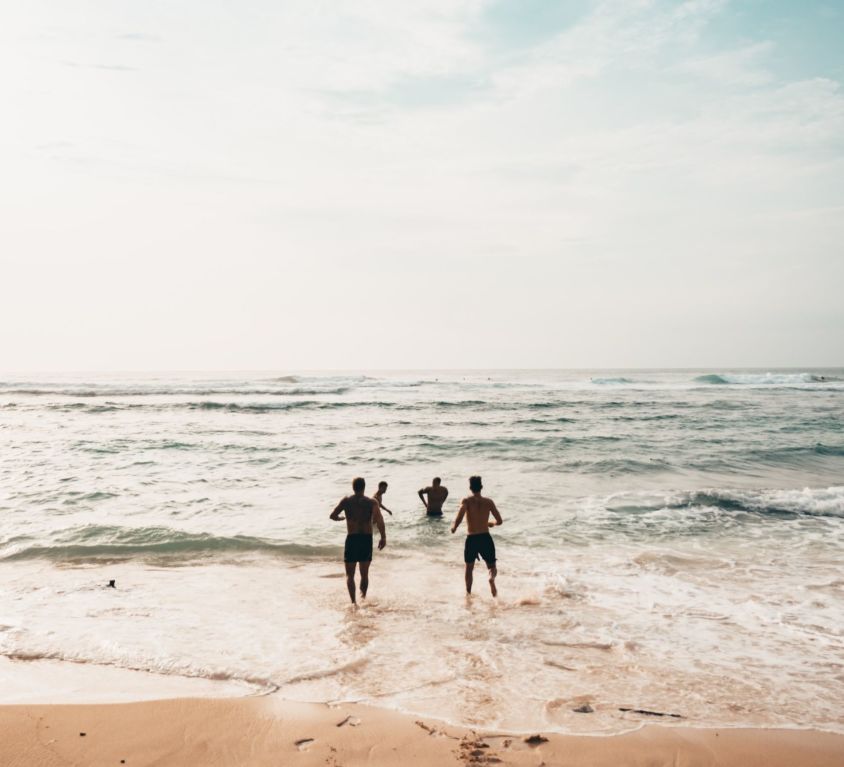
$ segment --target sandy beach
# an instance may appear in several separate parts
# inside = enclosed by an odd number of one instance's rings
[[[651,726],[621,735],[605,737],[570,736],[536,733],[534,737],[447,726],[432,720],[354,704],[335,705],[294,703],[269,696],[237,699],[179,699],[103,705],[9,705],[0,708],[0,762],[8,767],[49,767],[53,765],[152,765],[163,766],[200,765],[389,765],[588,765],[592,767],[617,767],[621,765],[754,767],[839,767],[844,761],[844,736],[816,731],[745,729],[697,729]]]

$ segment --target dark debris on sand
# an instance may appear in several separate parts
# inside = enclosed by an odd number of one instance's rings
[[[649,710],[626,707],[620,707],[619,711],[659,717],[668,717],[681,719],[684,718],[682,715],[671,713],[660,712]]]
[[[527,744],[533,746],[537,746],[543,743],[548,742],[548,738],[545,737],[540,734],[536,734],[524,738],[523,741]]]

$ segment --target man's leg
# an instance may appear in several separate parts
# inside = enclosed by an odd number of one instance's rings
[[[356,603],[356,593],[355,578],[356,562],[345,562],[346,580],[349,593],[352,604]]]
[[[491,592],[493,597],[497,597],[497,589],[495,584],[495,580],[497,573],[497,568],[494,562],[489,568],[489,581]]]
[[[465,578],[466,588],[467,594],[471,594],[471,592],[473,581],[473,575],[474,561],[465,563]]]
[[[360,585],[361,595],[365,600],[369,583],[369,579],[368,577],[371,561],[360,561]]]

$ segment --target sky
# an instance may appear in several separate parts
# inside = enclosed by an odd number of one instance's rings
[[[844,1],[787,0],[570,0],[285,0],[31,0],[0,4],[0,368],[7,370],[217,370],[844,366]]]

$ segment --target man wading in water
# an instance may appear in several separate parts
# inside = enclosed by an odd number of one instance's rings
[[[379,550],[383,549],[386,545],[385,523],[378,502],[364,495],[365,480],[359,477],[354,479],[352,485],[354,493],[342,499],[330,515],[331,521],[347,521],[347,535],[345,543],[344,558],[348,590],[352,603],[356,604],[355,570],[358,562],[360,566],[360,589],[362,598],[365,598],[369,584],[368,579],[373,549],[373,531],[372,526],[374,521],[380,533]],[[345,512],[345,517],[340,516],[341,512]]]
[[[488,567],[490,589],[494,598],[498,595],[495,580],[497,574],[495,545],[488,528],[504,523],[492,499],[481,496],[482,484],[480,476],[472,476],[468,482],[473,495],[464,498],[451,529],[453,534],[466,516],[468,532],[464,547],[465,579],[467,594],[471,594],[473,579],[473,570],[476,559],[483,558]],[[490,514],[495,518],[495,523],[489,520]]]
[[[448,489],[441,485],[441,478],[435,477],[432,482],[431,486],[419,490],[418,494],[426,508],[426,512],[428,516],[442,516],[442,507],[448,496]],[[427,495],[427,502],[424,496]]]

